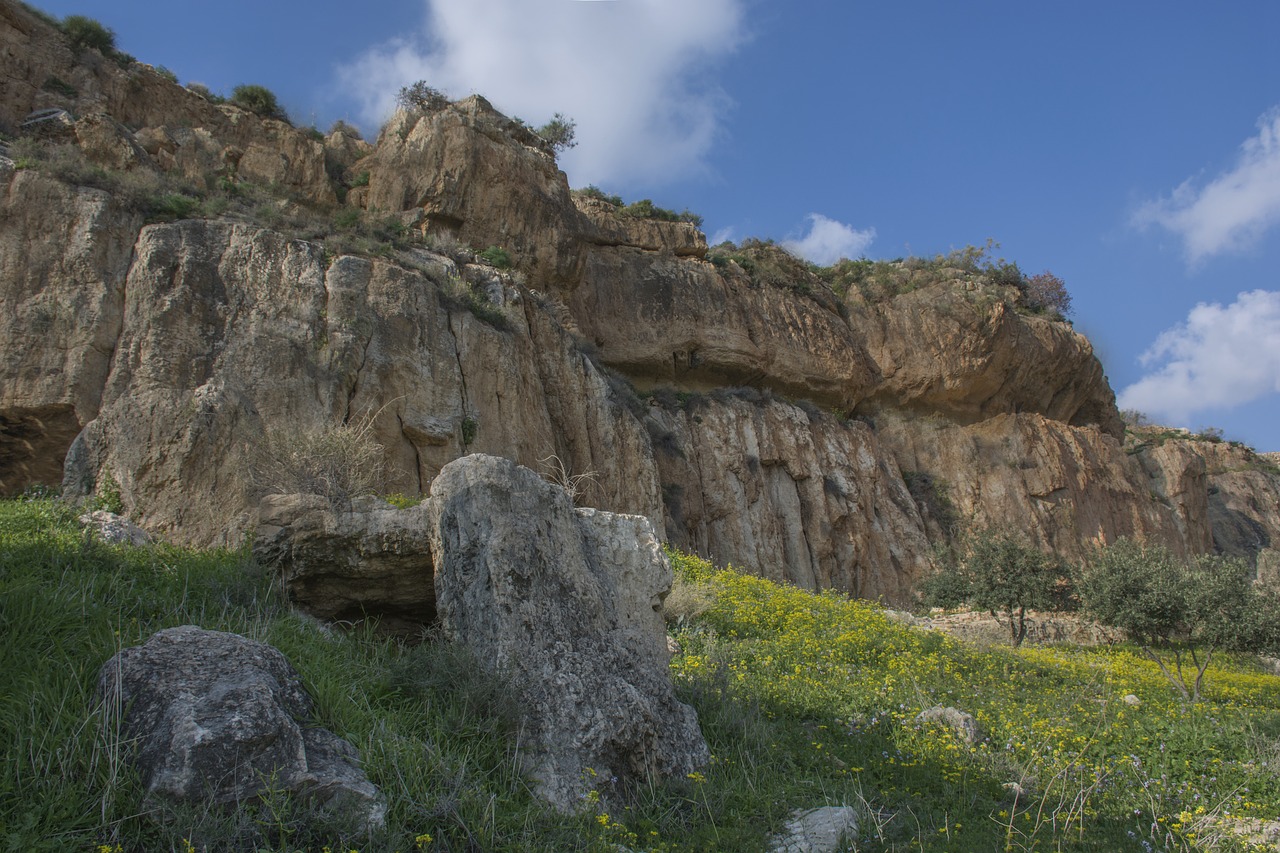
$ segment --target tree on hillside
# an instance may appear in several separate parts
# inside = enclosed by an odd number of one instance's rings
[[[1027,277],[1022,288],[1024,301],[1028,307],[1037,312],[1046,311],[1055,312],[1060,318],[1064,318],[1072,312],[1072,300],[1062,279],[1050,272],[1046,271],[1039,274]]]
[[[1026,637],[1026,614],[1031,609],[1053,609],[1058,605],[1061,590],[1069,584],[1065,567],[1055,555],[1042,551],[1010,533],[988,529],[967,537],[961,546],[959,558],[948,560],[941,570],[925,580],[922,587],[926,603],[946,607],[966,604],[990,612],[995,619],[1004,614],[1014,646],[1019,646]]]
[[[536,130],[537,134],[550,144],[554,152],[558,154],[576,146],[576,122],[561,113],[556,113],[549,122]]]
[[[1185,701],[1199,702],[1205,672],[1217,650],[1262,653],[1280,651],[1280,633],[1275,616],[1277,602],[1254,587],[1250,565],[1239,559],[1205,555],[1186,562],[1162,547],[1123,539],[1097,553],[1083,573],[1079,591],[1084,609],[1100,622],[1124,630],[1177,689]]]
[[[408,111],[431,112],[442,109],[449,104],[449,99],[443,92],[428,85],[425,80],[419,80],[407,86],[402,87],[396,97],[397,106],[401,109]]]

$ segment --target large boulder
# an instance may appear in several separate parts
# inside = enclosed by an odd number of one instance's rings
[[[435,595],[424,505],[400,510],[374,497],[357,498],[346,508],[336,508],[322,495],[267,495],[259,505],[259,522],[253,548],[255,557],[262,563],[278,567],[290,599],[313,615],[326,620],[356,620],[378,615],[384,627],[416,629],[435,620]]]
[[[142,645],[122,650],[102,667],[97,690],[107,709],[108,725],[118,722],[122,739],[136,745],[134,759],[150,802],[230,805],[254,800],[265,793],[268,779],[277,790],[313,801],[321,809],[371,828],[382,825],[386,805],[358,765],[355,748],[325,729],[305,726],[313,708],[296,671],[276,648],[237,635],[184,626],[160,631]]]
[[[566,813],[582,806],[589,791],[660,776],[683,777],[707,761],[709,754],[692,709],[676,700],[669,676],[661,603],[672,583],[672,571],[646,518],[575,508],[564,490],[506,459],[473,454],[446,465],[432,485],[428,508],[436,573],[437,610],[446,635],[470,648],[488,668],[511,679],[518,692],[527,748],[524,762],[540,796]]]

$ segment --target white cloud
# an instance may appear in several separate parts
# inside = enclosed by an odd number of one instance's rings
[[[808,216],[810,226],[808,234],[797,240],[784,241],[784,245],[788,250],[813,263],[829,266],[842,258],[858,258],[870,246],[876,235],[875,228],[859,231],[848,225],[814,212]]]
[[[355,62],[339,69],[340,87],[362,104],[362,120],[377,125],[389,115],[400,87],[420,79],[456,99],[478,91],[502,110],[539,125],[561,111],[576,121],[578,146],[559,158],[575,184],[622,181],[666,182],[698,171],[716,137],[730,100],[707,73],[711,64],[733,52],[743,42],[743,0],[621,0],[617,2],[566,2],[562,0],[424,0],[426,19],[419,32],[369,50]]]
[[[1190,312],[1186,321],[1164,331],[1141,357],[1143,366],[1161,365],[1155,370],[1117,395],[1121,408],[1135,409],[1184,426],[1192,412],[1248,402],[1280,390],[1280,292],[1259,290],[1239,294],[1231,305],[1198,303]]]
[[[1176,188],[1170,196],[1146,203],[1134,214],[1133,221],[1140,226],[1154,223],[1176,233],[1182,238],[1188,259],[1194,263],[1217,253],[1248,248],[1269,228],[1280,223],[1280,107],[1262,116],[1258,121],[1259,133],[1244,142],[1235,166],[1197,191],[1190,179]]]

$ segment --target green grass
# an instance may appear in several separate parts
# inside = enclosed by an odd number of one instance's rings
[[[461,649],[437,641],[407,644],[379,636],[371,625],[336,632],[289,611],[267,576],[242,552],[102,546],[84,538],[68,508],[51,499],[0,502],[0,849],[186,851],[191,838],[196,850],[523,851],[613,850],[616,842],[638,851],[760,851],[793,809],[847,803],[863,813],[856,850],[1245,850],[1231,829],[1280,817],[1280,680],[1241,658],[1211,668],[1205,705],[1184,706],[1157,670],[1129,648],[983,648],[895,624],[875,605],[783,587],[673,554],[680,582],[672,600],[685,615],[673,628],[683,648],[671,665],[680,694],[697,707],[714,759],[700,774],[590,803],[583,815],[565,818],[540,807],[517,771],[515,712],[504,686],[482,677]],[[119,648],[139,643],[161,628],[190,623],[272,642],[293,662],[316,701],[316,721],[350,740],[361,752],[366,772],[389,800],[388,829],[375,837],[354,837],[280,795],[231,815],[185,810],[161,825],[140,817],[141,786],[93,709],[97,668]],[[915,722],[917,713],[936,704],[954,705],[976,715],[986,737],[972,747],[944,730]]]

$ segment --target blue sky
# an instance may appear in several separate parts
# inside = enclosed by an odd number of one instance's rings
[[[386,0],[360,10],[338,2],[178,4],[153,0],[46,0],[36,4],[56,15],[87,14],[115,29],[120,48],[221,92],[248,81],[273,88],[299,124],[352,120],[373,136],[399,86],[422,77],[457,98],[478,90],[502,109],[538,125],[560,110],[577,119],[579,145],[561,158],[571,182],[702,214],[709,237],[774,237],[822,262],[841,253],[879,258],[942,252],[992,239],[1029,274],[1049,270],[1063,278],[1074,298],[1076,327],[1091,338],[1123,405],[1141,409],[1158,421],[1194,428],[1213,425],[1261,450],[1280,449],[1280,52],[1280,4],[1273,1],[1076,3],[703,0]]]

